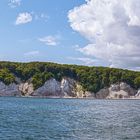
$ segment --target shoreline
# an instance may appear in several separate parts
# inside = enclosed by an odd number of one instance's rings
[[[109,100],[107,101],[112,100],[140,100],[140,98],[127,98],[113,99],[109,99],[103,98],[105,99],[91,98],[82,98],[70,97],[66,98],[68,97],[43,97],[39,96],[41,97],[37,96],[39,97],[35,96],[0,96],[0,98],[26,98],[39,99],[66,99],[66,100],[70,99],[74,99],[87,100]]]

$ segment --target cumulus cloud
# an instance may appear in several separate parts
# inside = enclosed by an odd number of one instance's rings
[[[9,1],[8,5],[12,8],[14,8],[21,5],[21,0],[9,0]]]
[[[30,13],[26,12],[24,13],[19,13],[19,14],[16,20],[15,24],[17,25],[24,24],[28,23],[32,21],[32,15]]]
[[[82,35],[87,39],[89,40],[89,44],[87,44],[87,46],[78,49],[79,51],[88,56],[92,56],[94,57],[98,60],[102,60],[103,61],[108,65],[112,67],[117,67],[135,69],[139,67],[140,67],[140,38],[139,40],[140,34],[140,4],[139,0],[86,0],[85,4],[84,4],[69,11],[68,16],[72,29],[78,32]]]
[[[38,39],[38,40],[46,45],[50,46],[54,46],[58,45],[58,38],[55,36],[46,36],[44,37]]]

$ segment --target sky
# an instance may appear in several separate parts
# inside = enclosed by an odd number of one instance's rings
[[[139,0],[1,0],[0,5],[0,15],[1,19],[0,24],[0,61],[14,61],[23,62],[38,61],[53,62],[69,64],[73,64],[93,66],[103,66],[121,68],[137,70],[140,70],[140,4]]]

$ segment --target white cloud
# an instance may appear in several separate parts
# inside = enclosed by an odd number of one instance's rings
[[[83,36],[89,40],[89,44],[83,48],[79,48],[78,50],[84,54],[88,56],[92,56],[96,58],[97,60],[101,60],[112,67],[130,68],[137,69],[140,65],[140,38],[139,40],[140,34],[140,4],[139,0],[86,0],[86,3],[69,11],[68,16],[72,29],[78,32],[83,35]]]
[[[8,5],[12,8],[14,8],[21,5],[21,0],[9,0],[9,1]]]
[[[58,45],[58,37],[56,36],[46,36],[44,37],[38,39],[38,40],[46,45],[50,46],[54,46]]]
[[[68,59],[73,60],[79,61],[82,62],[83,65],[89,65],[87,66],[96,65],[96,67],[99,63],[99,61],[98,60],[86,57],[68,57]]]
[[[28,52],[24,53],[24,56],[30,57],[39,55],[39,51],[30,51],[32,52]]]
[[[45,13],[38,13],[32,12],[32,16],[33,15],[35,20],[38,20],[47,22],[49,18],[49,16]]]
[[[26,12],[24,13],[20,13],[17,18],[15,24],[17,25],[24,24],[28,23],[32,21],[32,15],[30,13]]]

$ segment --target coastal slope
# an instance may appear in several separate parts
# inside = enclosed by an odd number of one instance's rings
[[[0,62],[0,96],[27,96],[25,97],[32,96],[36,97],[63,98],[83,98],[106,99],[111,99],[140,98],[140,72],[133,71],[120,69],[101,67],[91,67],[85,66],[69,65],[65,65],[53,63],[45,62],[18,63],[12,62]]]

